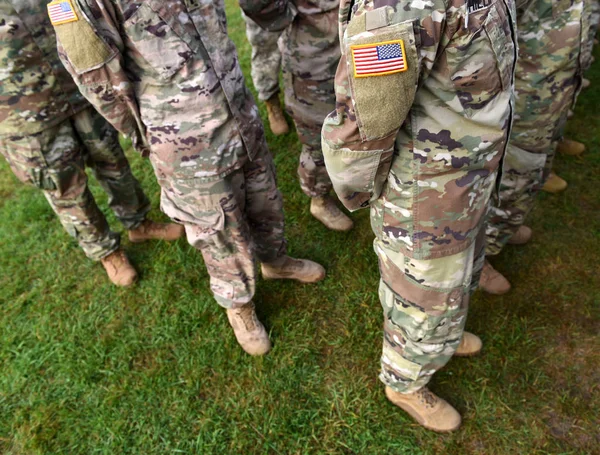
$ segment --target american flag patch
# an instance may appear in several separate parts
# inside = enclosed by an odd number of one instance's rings
[[[70,0],[59,0],[49,3],[47,6],[49,17],[52,25],[57,25],[70,22],[77,21],[78,19],[76,12],[75,12]]]
[[[405,52],[403,39],[363,45],[357,45],[351,46],[352,55],[354,64],[354,74],[356,78],[374,76],[378,76],[396,73],[406,71],[408,68],[405,58]]]

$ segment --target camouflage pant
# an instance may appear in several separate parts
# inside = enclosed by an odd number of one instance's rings
[[[244,166],[216,182],[201,183],[194,179],[162,181],[161,208],[170,218],[185,225],[188,242],[202,253],[210,278],[210,286],[217,303],[226,308],[239,307],[252,300],[256,287],[256,257],[260,262],[268,263],[287,253],[284,232],[283,200],[276,184],[275,168],[271,157],[266,148],[252,161],[247,162]]]
[[[279,33],[269,32],[264,30],[242,12],[242,16],[246,24],[246,35],[252,48],[251,63],[251,75],[253,83],[258,93],[258,96],[261,101],[267,100],[279,92],[279,75],[281,67],[281,55],[278,45]]]
[[[150,209],[150,203],[131,171],[127,160],[119,144],[117,132],[92,108],[80,112],[57,126],[32,135],[0,138],[0,148],[16,176],[23,182],[32,184],[41,189],[67,232],[76,239],[88,257],[94,260],[99,260],[119,248],[120,235],[111,231],[104,215],[97,205],[87,185],[86,165],[91,168],[98,181],[109,196],[109,205],[126,229],[133,229],[141,223]]]
[[[340,56],[337,22],[338,9],[311,15],[300,12],[282,37],[280,43],[282,54],[286,109],[293,119],[302,147],[298,171],[302,189],[310,198],[328,194],[332,187],[330,179],[326,170],[321,145],[321,131],[325,117],[335,109],[334,79]]]
[[[597,34],[600,18],[600,2],[595,0],[587,0],[584,5],[584,20],[583,24],[584,28],[583,44],[581,54],[582,67],[583,71],[587,71],[590,67],[592,63],[592,57],[594,42]],[[587,29],[587,33],[585,33],[585,29]]]
[[[587,33],[582,26],[583,1],[579,0],[572,7],[564,2],[555,2],[549,7],[549,0],[536,0],[531,7],[530,14],[523,15],[518,22],[519,59],[516,66],[515,84],[516,98],[514,122],[505,158],[499,193],[499,203],[490,207],[488,217],[486,254],[490,256],[499,254],[508,241],[522,224],[533,207],[535,198],[550,172],[558,140],[562,137],[569,109],[574,101],[579,85],[578,77],[581,73],[580,51],[582,44],[582,34]],[[552,33],[539,33],[541,25]]]
[[[476,241],[459,253],[435,259],[419,260],[407,257],[386,247],[385,243],[379,239],[374,240],[374,248],[378,256],[381,276],[379,296],[384,312],[384,337],[380,379],[388,386],[401,393],[412,393],[425,386],[434,374],[450,360],[459,345],[465,326],[470,296],[477,286],[484,259],[484,240],[482,230]]]

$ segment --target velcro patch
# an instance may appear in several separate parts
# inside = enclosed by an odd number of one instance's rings
[[[468,0],[467,5],[468,3],[468,13],[474,13],[491,6],[492,2],[492,0]]]
[[[377,43],[350,46],[354,65],[354,75],[356,78],[386,75],[406,71],[408,66],[405,56],[404,40],[399,40],[385,41]]]
[[[72,5],[70,0],[59,0],[51,2],[47,6],[48,14],[52,25],[58,25],[71,22],[78,21],[79,19]]]

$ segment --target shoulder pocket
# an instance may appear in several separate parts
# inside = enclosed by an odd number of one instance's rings
[[[67,56],[70,63],[78,74],[82,74],[88,71],[98,68],[113,58],[116,52],[103,40],[92,26],[83,12],[74,1],[71,3],[78,17],[76,20],[64,23],[53,24],[59,42]]]
[[[414,101],[418,79],[418,64],[417,49],[413,20],[384,27],[375,30],[362,32],[347,38],[345,51],[347,56],[348,72],[357,118],[358,127],[363,140],[373,140],[385,137],[401,127]]]
[[[167,80],[180,70],[191,57],[193,52],[188,42],[186,42],[183,28],[177,34],[175,28],[177,20],[165,12],[163,7],[156,10],[151,7],[153,2],[141,4],[134,14],[125,22],[125,30],[135,49],[150,66],[157,71],[161,78]]]

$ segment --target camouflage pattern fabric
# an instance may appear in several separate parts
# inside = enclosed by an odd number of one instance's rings
[[[266,101],[279,92],[279,75],[281,67],[281,54],[278,47],[278,40],[281,33],[277,32],[271,32],[264,30],[251,19],[242,12],[242,16],[246,24],[246,35],[252,48],[251,61],[251,76],[254,86],[258,93],[259,100]]]
[[[524,3],[518,10],[518,32],[519,58],[517,65],[515,86],[516,94],[515,118],[503,169],[498,204],[491,207],[487,227],[487,256],[497,255],[522,224],[532,208],[536,196],[550,172],[557,142],[561,138],[566,124],[568,111],[574,100],[580,84],[581,68],[580,52],[585,33],[582,28],[584,7],[583,0],[573,1],[532,0]]]
[[[280,42],[283,59],[283,75],[285,91],[285,105],[287,111],[293,119],[302,147],[298,169],[298,173],[302,190],[307,196],[314,197],[326,195],[332,190],[331,182],[325,167],[321,145],[321,131],[325,117],[335,108],[334,78],[340,54],[337,23],[338,1],[316,2],[308,0],[297,0],[295,4],[298,10],[293,22],[284,33]]]
[[[53,28],[48,19],[44,2],[33,0],[0,0],[0,136],[37,133],[47,128],[58,125],[75,113],[89,106],[58,58]]]
[[[426,384],[434,372],[442,368],[453,354],[461,339],[470,295],[483,262],[482,225],[488,202],[495,186],[499,166],[506,147],[512,116],[512,90],[516,48],[514,3],[507,1],[418,1],[358,0],[341,2],[339,15],[342,40],[342,57],[336,75],[336,110],[327,117],[323,129],[323,148],[326,165],[339,198],[351,211],[369,206],[382,279],[380,296],[385,318],[385,336],[381,380],[400,393],[414,392]],[[396,73],[356,78],[352,46],[379,46],[400,40],[403,46],[403,68]]]
[[[217,182],[200,183],[190,179],[170,181],[169,186],[164,185],[161,197],[161,208],[174,220],[185,225],[187,237],[190,244],[201,251],[210,277],[210,286],[217,303],[226,308],[239,307],[251,301],[256,290],[256,257],[260,262],[269,263],[286,254],[286,244],[284,233],[283,201],[276,184],[274,164],[268,151],[264,148],[252,161]]]
[[[302,148],[298,169],[298,173],[302,190],[310,197],[323,196],[330,192],[332,186],[324,163],[320,135],[324,119],[335,107],[334,78],[340,55],[337,21],[339,0],[280,0],[269,2],[258,0],[241,0],[240,5],[249,17],[266,30],[284,30],[279,42],[281,52],[284,84],[286,109],[294,121]]]
[[[74,115],[60,124],[31,135],[7,136],[0,137],[0,150],[19,179],[41,189],[67,232],[76,239],[87,256],[93,260],[99,260],[118,249],[120,240],[119,234],[111,231],[104,215],[97,205],[87,185],[86,165],[91,168],[98,181],[109,196],[109,205],[126,229],[134,229],[143,221],[150,209],[150,203],[131,171],[125,155],[119,145],[117,132],[91,107]]]
[[[460,343],[466,322],[470,294],[475,290],[483,265],[484,253],[484,235],[479,235],[477,240],[460,253],[432,260],[414,260],[390,249],[378,238],[374,243],[375,252],[378,256],[381,275],[379,294],[384,313],[384,336],[380,380],[402,394],[415,392],[427,384],[434,373],[443,367],[450,359]]]
[[[582,69],[584,72],[588,70],[592,63],[593,51],[594,43],[600,23],[600,1],[594,0],[584,0],[584,12],[582,25],[584,29],[582,35],[583,43],[581,53],[581,59]]]
[[[109,196],[109,204],[119,219],[128,230],[134,228],[142,222],[150,208],[149,202],[131,171],[126,158],[118,142],[117,132],[91,108],[60,61],[56,48],[56,38],[44,4],[33,0],[0,0],[0,133],[0,150],[19,179],[42,189],[50,204],[68,233],[76,239],[88,257],[97,261],[119,247],[119,235],[111,231],[103,214],[97,206],[87,186],[86,165],[90,167]]]
[[[284,246],[280,194],[276,191],[274,170],[265,157],[268,153],[262,125],[255,102],[245,85],[235,48],[228,36],[223,2],[211,0],[74,0],[74,4],[83,20],[55,26],[59,43],[59,52],[67,68],[88,100],[118,129],[132,138],[137,150],[149,155],[162,190],[161,207],[166,214],[185,225],[188,241],[203,252],[211,277],[211,287],[218,302],[226,308],[247,302],[254,290],[254,274],[251,270],[252,243],[258,245],[256,255],[264,260],[285,252]],[[261,248],[270,238],[276,238],[277,246]],[[242,186],[242,174],[253,189]]]

